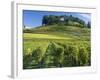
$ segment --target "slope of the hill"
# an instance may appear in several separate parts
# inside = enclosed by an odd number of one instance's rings
[[[23,38],[24,43],[23,44],[24,47],[23,52],[24,59],[23,60],[24,65],[23,68],[26,69],[43,68],[60,67],[66,67],[71,66],[69,67],[78,66],[89,66],[90,64],[90,28],[83,28],[72,26],[64,26],[53,25],[49,26],[43,26],[31,29],[24,29]],[[55,58],[57,61],[55,65]]]
[[[39,38],[44,39],[42,38],[55,39],[53,38],[58,39],[69,39],[67,38],[72,39],[73,38],[74,39],[89,40],[90,38],[90,28],[83,28],[72,26],[64,26],[52,25],[50,26],[43,26],[32,29],[28,29],[24,30],[26,36],[24,37],[35,38]]]

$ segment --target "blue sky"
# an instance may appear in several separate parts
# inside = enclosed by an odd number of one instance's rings
[[[57,12],[45,11],[41,11],[27,10],[23,10],[23,25],[29,27],[37,27],[42,25],[42,19],[44,15],[59,15],[57,16],[64,15],[71,15],[79,18],[83,20],[87,23],[89,21],[91,21],[91,14],[87,13],[82,13],[68,12]]]

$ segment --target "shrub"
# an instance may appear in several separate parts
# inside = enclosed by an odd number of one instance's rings
[[[88,53],[89,54],[86,49],[85,47],[81,46],[79,49],[78,60],[79,58],[79,64],[80,66],[84,66],[88,64],[88,57],[89,59],[88,55],[89,57]]]
[[[54,42],[50,42],[44,54],[42,52],[41,48],[39,47],[32,51],[31,54],[24,55],[23,62],[24,60],[23,64],[24,62],[24,68],[44,68],[59,67],[66,67],[81,66],[86,66],[91,65],[91,52],[90,52],[91,50],[90,45],[87,43],[82,44],[68,43],[66,44]],[[30,53],[30,50],[29,51]]]
[[[78,62],[78,50],[77,46],[71,45],[65,45],[64,50],[64,55],[65,59],[64,57],[65,60],[64,65],[67,66],[77,66],[78,65],[77,60]]]

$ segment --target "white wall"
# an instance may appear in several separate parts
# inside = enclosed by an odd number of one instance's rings
[[[13,80],[9,77],[10,75],[10,71],[11,63],[10,59],[11,61],[11,0],[0,0],[0,80]],[[97,40],[98,46],[97,44],[98,48],[98,56],[97,54],[98,58],[98,69],[97,73],[91,74],[93,73],[87,74],[80,74],[70,75],[66,75],[62,77],[61,76],[55,77],[52,79],[50,78],[52,77],[48,77],[48,80],[95,80],[100,80],[100,67],[99,69],[100,65],[100,61],[99,63],[100,59],[99,57],[100,55],[100,48],[99,50],[100,46],[100,21],[99,23],[100,19],[100,7],[99,2],[100,4],[99,0],[31,0],[31,1],[35,3],[48,4],[63,5],[69,5],[67,4],[74,5],[79,4],[81,7],[81,5],[92,6],[97,6],[98,8],[98,19],[97,17],[98,21],[98,26],[94,26],[97,27],[98,27],[98,29],[96,33],[99,34],[95,36],[98,36]],[[19,79],[22,80],[34,80],[32,79]],[[38,77],[38,80],[45,80],[43,79],[39,79]],[[29,0],[25,0],[28,1],[29,1]],[[68,3],[69,2],[71,3]]]

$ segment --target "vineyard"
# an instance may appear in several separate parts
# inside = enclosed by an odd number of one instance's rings
[[[25,29],[23,35],[23,46],[24,44],[23,53],[23,68],[25,69],[29,69],[46,68],[69,67],[86,66],[90,66],[91,64],[91,52],[90,35],[90,28],[83,28],[72,26],[66,26],[50,25],[52,26],[38,27],[34,29]]]

